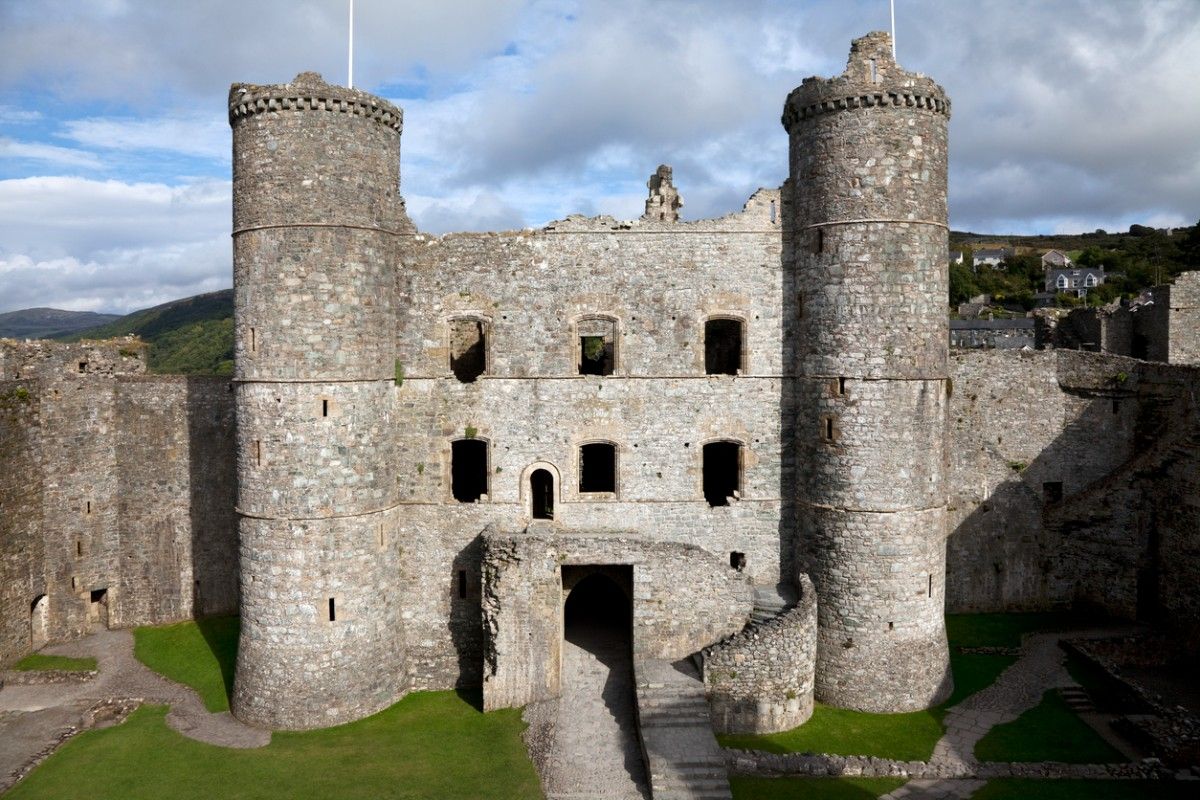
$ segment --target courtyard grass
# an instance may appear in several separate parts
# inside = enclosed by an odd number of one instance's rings
[[[1195,796],[1195,788],[1186,783],[1166,781],[1054,779],[1013,779],[992,779],[973,794],[973,800],[1189,800]]]
[[[1056,690],[1050,690],[1044,694],[1042,702],[1013,721],[994,727],[975,745],[975,756],[982,761],[1023,762],[1056,761],[1071,763],[1109,763],[1126,761],[1128,759],[1105,741],[1073,711],[1069,708]]]
[[[1019,647],[1022,634],[1067,629],[1080,623],[1081,617],[1065,612],[1041,613],[948,615],[946,619],[951,667],[955,685],[952,695],[943,703],[928,710],[898,714],[875,714],[837,709],[817,703],[811,719],[799,727],[781,733],[760,735],[725,735],[717,737],[722,747],[779,753],[798,752],[872,756],[900,760],[928,760],[944,731],[942,722],[947,711],[971,695],[991,685],[1001,673],[1017,660],[1016,656],[958,652],[962,647]]]
[[[33,653],[21,659],[12,666],[12,670],[21,671],[60,670],[67,671],[94,671],[98,668],[96,659],[91,657],[77,658]]]
[[[898,788],[906,782],[904,778],[868,778],[858,777],[824,778],[807,777],[799,778],[770,778],[739,776],[731,776],[730,783],[734,800],[793,800],[797,798],[810,798],[814,800],[873,800]]]
[[[229,710],[229,699],[232,692],[240,624],[237,616],[222,616],[163,626],[138,628],[134,630],[135,657],[148,667],[173,680],[195,689],[210,712],[220,712]]]
[[[245,750],[221,748],[185,738],[165,725],[166,706],[149,706],[138,709],[121,726],[79,734],[10,791],[5,800],[45,800],[86,797],[90,800],[208,800],[215,797],[231,800],[306,799],[373,800],[377,798],[485,798],[521,800],[542,797],[538,780],[520,737],[524,725],[517,709],[481,713],[466,699],[453,692],[414,693],[377,715],[342,726],[310,732],[276,732],[267,748]]]

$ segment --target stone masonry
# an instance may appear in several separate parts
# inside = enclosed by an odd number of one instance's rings
[[[787,98],[783,120],[790,136],[791,261],[795,282],[795,318],[799,331],[796,364],[797,517],[800,558],[818,594],[817,700],[875,713],[914,710],[936,704],[952,690],[944,621],[946,509],[947,295],[946,152],[949,105],[941,86],[896,66],[887,34],[872,34],[854,42],[845,74],[830,80],[809,78]]]
[[[884,712],[928,707],[950,692],[944,611],[1034,610],[1082,602],[1160,621],[1187,655],[1199,653],[1196,394],[1194,274],[1171,286],[1162,364],[1097,353],[976,351],[947,357],[946,136],[949,102],[935,82],[896,66],[885,33],[856,40],[843,76],[807,79],[786,101],[790,177],[782,189],[758,189],[740,211],[715,220],[680,221],[681,192],[665,164],[650,177],[645,215],[637,221],[572,216],[536,230],[428,235],[413,228],[399,190],[400,109],[307,72],[286,85],[232,87],[236,373],[234,381],[145,375],[143,345],[131,340],[71,344],[0,342],[0,663],[99,627],[131,627],[241,609],[242,632],[233,711],[244,723],[267,728],[309,729],[361,718],[418,689],[482,686],[487,709],[552,698],[560,685],[564,602],[581,574],[602,573],[628,589],[632,653],[664,663],[700,654],[715,726],[731,732],[777,730],[802,723],[815,701]],[[801,604],[748,628],[757,592],[780,586]]]

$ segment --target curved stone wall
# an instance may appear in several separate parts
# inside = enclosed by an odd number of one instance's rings
[[[229,96],[234,146],[234,265],[242,629],[233,710],[245,722],[275,728],[303,729],[338,724],[370,714],[396,700],[404,689],[397,537],[393,536],[396,493],[393,424],[396,239],[409,228],[399,196],[399,109],[367,94],[326,84],[310,72],[290,84],[266,87],[234,85]]]
[[[792,266],[797,294],[797,547],[799,564],[806,564],[820,597],[816,698],[829,704],[870,711],[905,711],[932,706],[951,691],[943,612],[946,519],[947,291],[946,163],[948,102],[935,82],[897,67],[888,34],[874,33],[853,42],[846,73],[830,80],[809,78],[787,98],[783,120],[790,136],[791,236],[784,264]]]

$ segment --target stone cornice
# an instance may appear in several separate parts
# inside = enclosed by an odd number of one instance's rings
[[[829,84],[828,91],[821,91],[807,83],[788,96],[781,122],[789,132],[796,122],[829,113],[860,109],[905,107],[925,110],[950,117],[950,101],[943,93],[916,88],[903,88],[887,89],[874,86],[859,87]]]

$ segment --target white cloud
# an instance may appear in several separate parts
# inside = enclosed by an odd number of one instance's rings
[[[0,311],[39,305],[76,308],[84,302],[89,310],[126,311],[163,301],[228,286],[231,282],[229,230],[230,184],[223,181],[205,181],[179,186],[59,177],[0,180]]]
[[[11,124],[20,124],[34,122],[42,118],[41,112],[35,110],[19,108],[9,105],[0,104],[0,123]]]
[[[230,138],[228,124],[220,114],[209,114],[186,117],[158,117],[142,119],[128,118],[85,118],[65,121],[60,135],[89,147],[116,150],[158,150],[224,161],[229,160]]]
[[[0,157],[12,159],[23,159],[63,166],[96,169],[102,167],[102,162],[95,154],[80,150],[33,142],[20,142],[0,137]]]

